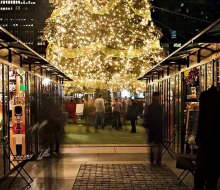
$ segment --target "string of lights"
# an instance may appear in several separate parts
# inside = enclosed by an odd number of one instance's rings
[[[170,30],[174,30],[173,29],[159,21],[155,19],[152,19],[154,22],[159,24],[165,28],[170,31]],[[187,40],[188,40],[188,38],[180,33],[181,32],[176,32],[177,34],[178,35],[183,38]]]
[[[127,89],[133,92],[137,90],[143,89],[145,85],[136,79],[142,75],[156,62],[162,60],[164,56],[164,52],[160,45],[159,41],[162,35],[161,31],[156,27],[152,21],[150,11],[150,5],[147,0],[79,0],[75,1],[69,0],[65,0],[60,2],[53,12],[51,17],[47,20],[47,26],[44,31],[44,38],[48,41],[49,45],[47,51],[47,59],[54,65],[63,71],[74,80],[72,83],[67,84],[66,88],[69,93],[76,91],[85,91],[89,89],[112,89],[116,91],[122,89]]]
[[[209,23],[213,23],[212,22],[202,19],[198,18],[188,15],[182,13],[178,13],[167,9],[155,6],[151,6],[151,8],[159,9],[159,10],[173,14],[187,18],[195,20],[202,22],[205,22],[211,24]]]

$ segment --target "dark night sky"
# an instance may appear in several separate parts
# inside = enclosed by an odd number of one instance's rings
[[[220,0],[151,0],[152,8],[152,16],[154,23],[161,28],[164,35],[161,42],[173,42],[179,43],[177,42],[183,43],[187,41],[220,17]],[[175,12],[181,14],[183,14],[194,17],[205,21],[201,21],[194,19],[181,16],[165,11],[158,9],[161,8]],[[174,33],[173,39],[171,36],[171,29]],[[175,32],[177,36],[175,39]]]

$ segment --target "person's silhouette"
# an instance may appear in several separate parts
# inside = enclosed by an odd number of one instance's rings
[[[160,103],[160,96],[159,92],[154,92],[153,95],[152,104],[150,104],[146,112],[145,119],[145,126],[148,130],[148,141],[150,145],[150,161],[152,165],[156,162],[156,165],[161,165],[161,152],[163,136],[163,108],[161,104]]]
[[[219,136],[220,132],[220,93],[215,86],[213,86],[206,91],[201,93],[200,100],[200,107],[198,123],[198,127],[196,139],[196,142],[198,146],[198,150],[196,162],[196,168],[194,182],[194,190],[217,190],[217,184],[219,176],[220,166],[220,154],[219,150],[220,140]]]

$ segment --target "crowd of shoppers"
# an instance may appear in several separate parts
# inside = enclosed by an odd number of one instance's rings
[[[194,190],[202,190],[206,189],[215,190],[217,189],[217,183],[219,176],[220,166],[219,162],[220,158],[218,153],[216,154],[220,144],[218,137],[220,133],[219,129],[220,117],[219,106],[220,108],[220,88],[212,86],[210,89],[202,93],[200,97],[200,106],[198,122],[198,128],[196,138],[196,143],[198,147],[197,153],[194,183]],[[117,130],[121,130],[125,124],[129,121],[131,126],[131,133],[136,133],[136,126],[138,118],[142,117],[144,126],[148,137],[148,143],[150,146],[150,155],[149,159],[151,164],[159,166],[161,165],[161,157],[163,141],[163,120],[164,118],[163,107],[160,103],[160,95],[158,92],[154,92],[152,98],[152,103],[144,109],[144,105],[142,101],[139,101],[126,97],[122,99],[118,98],[114,98],[112,101],[112,127]],[[85,109],[84,113],[85,121],[87,117],[92,118],[96,131],[100,128],[105,128],[106,125],[105,120],[106,108],[105,101],[100,93],[96,99],[88,99],[88,97],[78,100],[78,103],[84,103]],[[76,100],[72,100],[69,102],[76,102]]]
[[[96,99],[92,98],[89,98],[87,94],[84,98],[78,98],[72,99],[72,98],[68,101],[66,103],[66,109],[69,113],[69,118],[71,118],[75,124],[77,123],[76,106],[78,104],[84,104],[84,111],[83,116],[86,125],[95,125],[96,130],[100,128],[104,129],[105,128],[107,124],[105,118],[106,114],[111,114],[111,120],[112,128],[116,130],[121,130],[123,129],[123,125],[127,125],[129,122],[131,126],[131,133],[136,133],[136,125],[138,121],[138,118],[143,118],[144,106],[144,102],[141,100],[137,100],[125,97],[126,98],[116,98],[112,99],[111,108],[112,113],[106,113],[106,99],[105,101],[100,93]]]
[[[201,190],[205,189],[216,190],[220,171],[220,158],[218,152],[216,153],[220,145],[218,136],[220,133],[220,129],[219,125],[220,121],[220,84],[217,88],[213,86],[206,91],[201,93],[200,100],[200,105],[198,123],[198,128],[196,138],[196,143],[198,148],[197,153],[195,174],[194,183],[194,190]],[[143,102],[126,97],[122,99],[118,98],[114,98],[112,101],[112,127],[117,130],[121,130],[128,120],[131,126],[131,133],[136,133],[136,126],[138,118],[142,117],[144,126],[148,137],[148,143],[150,146],[150,157],[149,159],[151,164],[159,166],[161,165],[161,157],[163,141],[163,125],[164,115],[159,92],[154,92],[152,98],[152,103],[145,108]],[[105,128],[106,125],[105,120],[106,109],[105,101],[100,93],[96,99],[89,99],[87,98],[78,100],[79,103],[84,103],[85,108],[84,117],[92,117],[96,130],[100,128]],[[70,100],[70,102],[76,102],[76,100]]]
[[[115,100],[112,105],[113,109],[113,128],[118,129],[122,129],[122,124],[126,124],[127,121],[129,121],[131,126],[131,133],[136,133],[136,126],[138,118],[143,116],[144,105],[142,101],[138,101],[133,99],[129,99],[126,97],[123,99],[119,100],[119,98],[115,98]]]

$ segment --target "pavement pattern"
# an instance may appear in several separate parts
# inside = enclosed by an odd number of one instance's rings
[[[92,189],[99,190],[110,190],[114,189],[121,190],[178,190],[189,190],[184,184],[178,184],[177,177],[165,164],[160,167],[156,166],[152,166],[149,164],[82,164],[79,171],[74,184],[72,190],[94,190]]]

